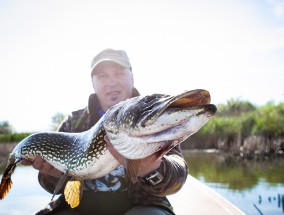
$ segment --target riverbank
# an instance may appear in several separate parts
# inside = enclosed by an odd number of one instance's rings
[[[0,143],[0,169],[1,169],[6,165],[9,155],[17,144],[18,143]]]
[[[271,157],[269,158],[278,157],[284,157],[284,138],[266,138],[263,136],[249,136],[245,138],[237,137],[239,138],[222,137],[224,138],[215,138],[211,137],[206,138],[198,133],[185,140],[186,141],[180,145],[183,150],[194,150],[198,149],[203,150],[209,150],[213,149],[233,156],[237,156],[250,159],[255,158],[264,158]]]
[[[17,144],[18,143],[0,143],[0,153],[1,157],[3,156],[7,156],[14,148]]]
[[[258,160],[269,159],[280,158],[284,158],[284,154],[282,150],[277,151],[277,153],[274,153],[264,150],[264,146],[261,151],[259,146],[256,150],[248,150],[247,147],[242,147],[241,146],[239,150],[232,150],[226,151],[213,148],[209,149],[195,149],[191,148],[183,147],[183,144],[181,144],[182,148],[183,151],[198,152],[213,153],[217,153],[222,154],[229,160],[240,160],[244,159],[253,160],[251,159]],[[17,142],[9,143],[1,143],[0,141],[0,169],[2,169],[6,164],[8,158],[10,154],[17,144]],[[257,145],[256,143],[253,145]]]

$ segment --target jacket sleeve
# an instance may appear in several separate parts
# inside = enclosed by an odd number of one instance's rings
[[[163,176],[163,180],[158,184],[154,185],[150,185],[147,183],[138,180],[143,189],[148,192],[154,195],[159,196],[164,196],[168,195],[173,194],[180,190],[185,182],[188,174],[188,168],[187,164],[182,155],[182,153],[179,145],[174,148],[162,158],[162,160],[160,168],[160,172]]]

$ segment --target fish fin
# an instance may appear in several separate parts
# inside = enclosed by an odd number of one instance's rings
[[[82,182],[78,180],[76,181],[68,181],[65,187],[64,192],[65,199],[67,203],[72,207],[70,208],[74,208],[78,206],[80,202],[82,196],[83,190]]]
[[[8,193],[12,186],[12,181],[10,177],[6,179],[3,176],[2,178],[0,188],[0,200],[4,199]]]
[[[4,199],[10,190],[12,186],[12,183],[11,176],[13,173],[16,167],[16,165],[23,159],[17,159],[12,155],[11,155],[8,162],[6,169],[5,169],[1,180],[0,189],[0,200]]]
[[[64,185],[68,179],[68,172],[70,171],[66,171],[61,177],[57,183],[55,188],[53,194],[51,201],[52,201],[54,197]]]
[[[164,148],[163,148],[155,153],[157,157],[157,159],[160,159],[161,158],[171,150],[177,145],[179,144],[175,143],[178,141],[175,140],[173,141],[172,142],[172,143]]]
[[[138,178],[138,174],[140,167],[141,163],[141,159],[133,160],[131,160],[127,159],[127,169],[126,167],[127,174],[131,182],[135,184],[136,183],[137,183]]]
[[[172,147],[169,149],[164,149],[157,152],[156,153],[157,159],[160,159],[161,158],[168,152],[172,149]]]

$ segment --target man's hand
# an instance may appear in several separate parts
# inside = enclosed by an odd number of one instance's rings
[[[24,160],[22,160],[21,163],[23,165],[32,165],[35,169],[39,170],[40,173],[52,176],[56,178],[60,178],[62,176],[62,172],[57,169],[50,164],[42,158],[39,156],[38,155],[34,161]]]
[[[158,158],[156,154],[153,154],[141,160],[141,165],[139,169],[138,175],[141,177],[143,177],[150,173],[151,172],[159,168],[161,163],[161,158]],[[126,168],[127,168],[127,165],[126,158],[125,158],[120,154],[116,151],[110,142],[107,136],[104,137],[104,138],[107,143],[108,150],[110,151],[110,152],[118,161],[120,163]]]

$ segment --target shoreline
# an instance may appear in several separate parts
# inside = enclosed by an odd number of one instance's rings
[[[0,168],[2,168],[6,165],[9,155],[17,144],[18,143],[0,143]]]
[[[209,149],[193,149],[181,148],[184,153],[190,152],[191,153],[211,153],[222,154],[229,157],[233,157],[241,159],[258,159],[277,158],[284,158],[284,154],[281,150],[280,153],[270,153],[264,152],[260,153],[259,151],[249,152],[251,153],[246,153],[242,151],[225,151],[213,148]],[[6,163],[10,153],[12,152],[15,147],[18,143],[17,142],[7,143],[1,143],[0,141],[0,167],[3,162],[5,162]]]
[[[15,142],[11,143],[0,143],[0,155],[2,155],[9,154],[14,148],[17,144],[18,143]]]

